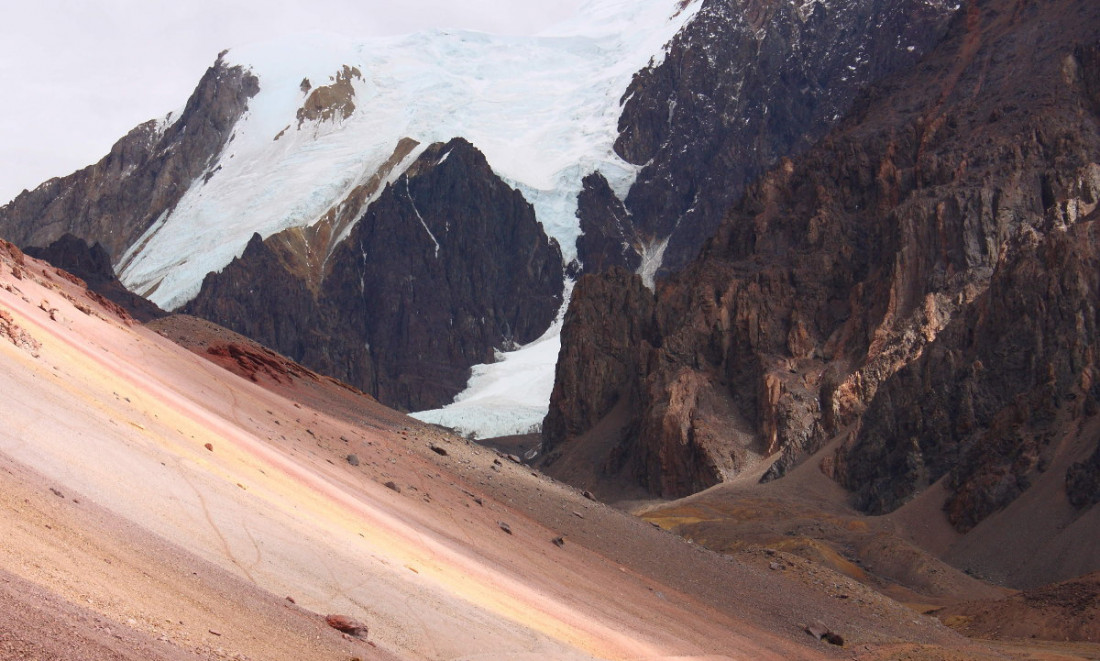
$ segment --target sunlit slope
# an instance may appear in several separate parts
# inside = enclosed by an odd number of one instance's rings
[[[400,416],[351,424],[294,403],[199,358],[142,327],[127,325],[53,270],[27,258],[24,267],[7,258],[0,270],[0,302],[6,333],[22,341],[0,341],[0,391],[5,392],[0,451],[6,461],[62,490],[84,529],[77,537],[94,546],[118,532],[93,526],[79,516],[79,507],[94,508],[159,539],[168,547],[211,564],[240,585],[294,600],[296,607],[319,614],[343,613],[370,624],[371,653],[389,652],[401,658],[626,659],[716,655],[720,658],[788,658],[815,655],[746,623],[740,623],[671,588],[622,567],[570,541],[560,548],[551,541],[561,533],[488,496],[482,485],[520,466],[504,466],[491,452],[432,432]],[[157,595],[103,587],[116,569],[104,562],[100,575],[73,551],[41,555],[37,548],[16,548],[0,556],[2,570],[61,593],[93,595],[84,606],[107,613],[132,612],[126,602],[169,605],[195,598],[177,585]],[[258,658],[293,658],[292,631],[271,640],[239,643],[269,650]],[[532,476],[530,480],[549,500],[566,494],[565,488]],[[156,634],[166,624],[135,618],[135,627]],[[34,534],[12,539],[35,547]],[[322,631],[338,644],[346,643],[337,632]],[[344,459],[355,453],[358,466]]]

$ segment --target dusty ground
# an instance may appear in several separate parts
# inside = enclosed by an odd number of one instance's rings
[[[1100,611],[1100,589],[1096,573],[1068,583],[1020,593],[1009,587],[975,577],[945,561],[958,559],[957,547],[973,548],[975,544],[950,528],[942,511],[943,492],[937,485],[892,515],[868,518],[849,507],[847,494],[823,474],[815,461],[807,461],[782,480],[759,485],[758,480],[766,465],[738,480],[674,502],[625,503],[645,520],[751,565],[780,573],[824,591],[840,601],[872,604],[883,598],[907,606],[912,612],[931,615],[973,639],[985,641],[993,658],[1100,659],[1096,622]],[[921,645],[902,645],[873,652],[908,659],[968,658],[974,652]],[[1019,554],[1006,539],[980,552],[1002,567]],[[1011,537],[1011,529],[999,531],[988,525],[982,534],[999,538]],[[1027,502],[1035,518],[1057,515]],[[1067,568],[1089,560],[1094,549],[1088,549]],[[1060,571],[1053,556],[1044,571]],[[1038,540],[1026,539],[1025,544],[1035,545]]]
[[[593,502],[485,449],[413,422],[343,388],[305,378],[277,385],[301,403],[231,373],[90,301],[77,286],[31,259],[21,266],[9,258],[0,265],[0,302],[8,340],[0,341],[0,378],[5,424],[0,431],[1,488],[5,537],[0,559],[6,589],[20,595],[0,608],[4,644],[13,654],[63,658],[466,659],[815,658],[836,653],[797,629],[795,611],[812,596],[739,566],[747,578],[721,579],[728,562]],[[342,613],[369,624],[369,642],[346,638],[323,624],[328,613]],[[955,636],[931,623],[900,628],[923,640]],[[763,603],[750,605],[736,591],[738,580],[751,580]],[[894,640],[894,631],[869,630],[867,640]],[[783,612],[788,619],[777,620],[759,613]]]
[[[1006,640],[1038,640],[1100,642],[1100,573],[1092,573],[1077,579],[1018,593],[1002,600],[969,602],[952,605],[937,612],[937,616],[947,624],[970,636]]]

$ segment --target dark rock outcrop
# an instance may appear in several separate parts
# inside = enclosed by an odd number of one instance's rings
[[[305,257],[288,249],[294,242],[254,237],[243,254],[220,273],[207,276],[200,293],[184,310],[244,334],[314,369],[362,388],[384,403],[407,410],[433,408],[449,402],[465,386],[471,365],[492,361],[494,351],[534,340],[548,327],[561,303],[563,282],[561,251],[543,232],[530,205],[492,172],[481,153],[465,140],[430,146],[404,175],[386,189],[327,259],[319,281],[312,276]]]
[[[109,256],[100,243],[89,246],[85,241],[70,234],[66,234],[45,248],[29,247],[25,251],[27,255],[46,261],[82,279],[90,290],[99,294],[123,308],[133,318],[143,322],[162,317],[167,314],[156,305],[126,289],[115,275]]]
[[[943,42],[908,73],[882,81],[825,140],[796,160],[785,160],[745,192],[696,261],[657,288],[651,351],[617,372],[638,376],[617,390],[640,393],[638,404],[615,428],[629,430],[604,457],[635,468],[624,475],[658,495],[680,496],[752,464],[757,455],[775,459],[766,477],[776,478],[840,433],[849,436],[848,445],[823,460],[823,469],[859,494],[861,505],[875,512],[892,509],[940,475],[951,475],[948,514],[964,530],[1020,494],[1049,451],[1088,413],[1085,383],[1091,378],[1094,275],[1090,222],[1075,228],[1100,202],[1100,116],[1096,114],[1098,6],[1080,0],[1038,4],[1003,0],[969,5],[951,24]],[[598,373],[575,360],[557,370],[578,380],[556,390],[550,414],[567,417],[547,427],[546,444],[563,448],[600,426],[579,413],[575,393],[599,392]],[[623,345],[599,346],[597,329],[612,322],[570,314],[563,335],[562,358],[628,355]],[[1089,449],[1068,472],[1067,492],[1084,504],[1093,472]],[[583,305],[600,310],[601,300],[583,300]]]
[[[622,203],[611,189],[606,179],[598,172],[584,177],[582,190],[578,196],[578,217],[582,234],[577,241],[578,257],[586,273],[600,273],[616,266],[635,271],[641,264],[641,243],[630,220],[629,215]]]
[[[1100,444],[1087,460],[1074,463],[1066,472],[1066,490],[1069,503],[1080,510],[1100,503]]]
[[[235,259],[220,272],[206,275],[199,295],[183,308],[182,312],[204,318],[252,339],[314,369],[304,358],[314,345],[324,342],[326,337],[317,300],[305,277],[294,268],[294,264],[261,238],[258,234],[254,234],[240,257]]]
[[[48,246],[66,234],[71,234],[91,244],[99,243],[116,265],[125,251],[165,212],[173,208],[194,180],[213,166],[227,142],[237,121],[247,108],[248,100],[259,91],[258,79],[238,66],[230,67],[219,58],[203,76],[180,116],[165,128],[155,120],[142,124],[116,143],[109,154],[98,163],[62,178],[51,179],[32,191],[25,192],[0,209],[0,234],[21,246]]]
[[[689,25],[677,35],[661,63],[638,72],[625,94],[616,150],[626,161],[643,166],[624,203],[638,234],[651,241],[669,238],[663,264],[665,271],[678,271],[696,256],[704,241],[715,232],[725,213],[749,183],[782,158],[808,149],[850,108],[859,94],[869,85],[913,65],[939,41],[955,6],[941,0],[862,0],[839,3],[801,3],[754,0],[707,0]]]

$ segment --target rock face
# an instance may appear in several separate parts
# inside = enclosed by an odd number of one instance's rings
[[[1096,442],[1070,433],[1092,416],[1096,270],[1091,215],[1100,199],[1097,31],[1100,9],[1089,2],[1066,0],[1042,5],[1006,0],[970,5],[953,20],[942,42],[910,72],[884,81],[823,141],[796,160],[785,160],[746,191],[694,263],[658,287],[655,299],[626,314],[654,319],[646,349],[606,378],[600,356],[632,356],[625,345],[595,339],[610,321],[569,313],[545,445],[566,452],[578,439],[615,446],[602,454],[610,473],[663,496],[685,495],[768,457],[775,459],[766,476],[772,480],[840,434],[848,441],[822,461],[823,469],[856,493],[862,508],[889,512],[940,476],[949,476],[948,516],[963,531],[1017,497],[1072,436],[1073,465],[1064,470],[1065,494],[1081,508],[1095,502]],[[615,428],[633,430],[609,441],[591,438],[602,422],[579,410],[579,397],[610,387],[639,399]],[[602,286],[592,282],[570,304],[597,310],[617,300],[613,275]]]
[[[837,477],[854,492],[861,508],[874,513],[891,511],[934,481],[948,475],[947,518],[964,532],[1017,498],[1054,462],[1054,454],[1069,452],[1065,437],[1076,426],[1100,412],[1100,383],[1097,379],[1100,320],[1095,303],[1100,299],[1099,213],[1069,228],[1044,235],[1030,232],[1021,235],[983,294],[955,318],[919,358],[885,382],[863,416],[861,431],[837,453]],[[1065,491],[1071,503],[1080,509],[1094,504],[1098,497],[1094,451],[1065,472]]]
[[[665,271],[678,271],[694,258],[705,240],[715,232],[727,208],[740,196],[745,186],[784,156],[805,151],[850,108],[857,95],[870,84],[913,65],[940,40],[954,5],[942,0],[862,0],[840,3],[745,0],[707,0],[691,23],[674,40],[667,56],[660,64],[638,72],[625,94],[616,151],[624,160],[642,167],[625,200],[626,214],[639,236],[652,243],[668,240],[663,263]],[[588,271],[598,271],[598,263],[583,262]],[[587,208],[580,209],[583,224]]]
[[[248,100],[259,91],[257,79],[239,67],[228,67],[220,58],[206,72],[178,118],[170,126],[153,120],[140,125],[115,144],[110,153],[98,163],[65,177],[52,179],[0,208],[0,234],[20,246],[46,247],[68,234],[103,247],[113,263],[164,213],[176,204],[194,179],[203,175],[216,160],[229,139],[234,125],[247,108]]]
[[[385,190],[326,260],[318,280],[308,262],[313,245],[276,235],[264,241],[256,235],[241,256],[220,273],[207,276],[200,294],[184,309],[261,342],[314,369],[349,382],[390,405],[410,411],[447,404],[465,385],[471,365],[492,361],[494,350],[532,341],[547,329],[562,301],[562,260],[560,250],[543,232],[526,200],[494,175],[480,152],[462,139],[430,146],[402,176]]]
[[[1069,501],[1075,508],[1086,509],[1100,502],[1100,447],[1098,447],[1087,460],[1076,462],[1066,471],[1066,490]]]
[[[560,445],[592,428],[619,404],[632,411],[640,401],[639,380],[657,339],[656,324],[653,314],[654,298],[638,276],[614,266],[599,277],[589,274],[582,277],[575,286],[562,334],[562,351],[559,357],[551,406],[543,427],[546,451],[553,453],[562,451]]]

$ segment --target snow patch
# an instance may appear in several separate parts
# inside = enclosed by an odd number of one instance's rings
[[[411,206],[420,223],[430,238],[434,245],[434,256],[438,259],[440,250],[440,244],[428,226],[426,222],[418,210],[414,199],[409,188],[409,180],[407,176],[405,178],[405,191]]]
[[[662,264],[665,251],[669,242],[670,237],[642,246],[641,261],[637,273],[641,278],[645,286],[652,291],[655,289],[655,277]]]
[[[573,281],[567,281],[563,304],[550,328],[538,339],[513,351],[497,353],[495,363],[474,366],[466,389],[458,395],[453,403],[442,408],[409,414],[418,420],[447,427],[467,436],[486,438],[539,432],[547,412],[554,381],[555,368],[560,348],[560,333],[573,288]]]

